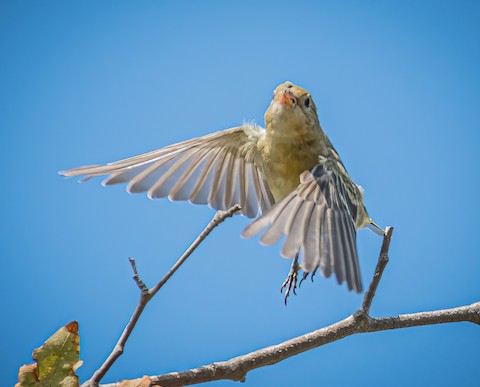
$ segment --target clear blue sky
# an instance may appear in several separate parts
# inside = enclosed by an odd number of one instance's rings
[[[81,185],[56,175],[58,170],[88,164],[108,162],[239,124],[246,118],[261,123],[275,86],[287,79],[306,88],[313,94],[322,124],[356,182],[363,186],[370,214],[379,224],[395,226],[390,260],[371,310],[375,317],[450,307],[480,300],[480,260],[478,256],[480,108],[480,4],[474,1],[260,2],[88,1],[2,1],[0,5],[0,136],[1,188],[0,385],[13,385],[19,365],[31,362],[31,352],[63,324],[75,319],[80,323],[82,367],[77,372],[85,381],[108,355],[136,304],[138,294],[127,258],[133,256],[145,281],[153,286],[215,214],[210,208],[163,200],[151,201],[142,195],[128,195],[121,186],[104,188],[95,180]],[[319,276],[314,284],[306,283],[285,308],[279,289],[291,263],[279,257],[279,246],[267,248],[239,236],[248,219],[236,216],[213,233],[148,306],[120,359],[105,377],[104,382],[181,370],[230,358],[314,330],[343,318],[356,310],[362,298]],[[464,323],[353,336],[248,374],[246,386],[342,386],[351,384],[376,386],[472,385],[478,382],[479,327]],[[367,230],[357,233],[363,281],[369,283],[382,240]],[[215,386],[228,386],[233,382],[216,382]]]

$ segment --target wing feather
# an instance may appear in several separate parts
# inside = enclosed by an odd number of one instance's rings
[[[279,215],[287,211],[283,211],[285,207],[289,205],[291,200],[293,199],[294,195],[290,195],[289,197],[282,201],[282,205],[274,206],[271,210],[269,217],[265,217],[261,222],[260,217],[258,222],[253,222],[244,230],[243,235],[245,237],[250,237],[258,233],[262,229],[268,225],[271,225],[262,236],[260,242],[264,245],[271,245],[277,242],[282,236],[285,233],[284,228],[285,225],[284,222],[277,222],[276,220]]]
[[[264,135],[264,129],[251,125],[244,125],[239,127],[211,134],[172,145],[150,152],[104,165],[92,165],[58,172],[65,176],[85,176],[84,181],[96,176],[106,175],[107,177],[101,184],[108,185],[127,183],[127,191],[131,193],[147,192],[149,198],[159,198],[168,196],[171,200],[188,200],[193,203],[207,204],[216,209],[226,210],[235,204],[240,204],[242,208],[241,213],[253,218],[260,212],[264,212],[273,205],[274,201],[263,172],[263,164],[256,144]]]
[[[285,197],[249,225],[244,231],[243,235],[247,237],[253,236],[262,230],[266,229],[260,240],[265,244],[271,244],[277,242],[284,234],[286,237],[281,250],[284,257],[292,257],[302,249],[303,255],[301,266],[304,271],[313,272],[320,267],[324,276],[328,277],[334,272],[338,283],[346,282],[349,289],[360,293],[362,288],[356,248],[355,235],[356,216],[358,212],[359,206],[363,206],[361,201],[356,200],[359,196],[358,188],[348,177],[345,170],[338,160],[330,158],[319,157],[319,163],[309,171],[303,172],[300,177],[300,184],[294,191]]]

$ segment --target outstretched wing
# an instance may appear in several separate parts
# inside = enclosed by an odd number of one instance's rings
[[[209,205],[218,210],[225,210],[238,203],[242,208],[241,213],[249,217],[253,217],[271,207],[274,201],[265,179],[261,160],[256,144],[264,134],[264,130],[258,126],[245,125],[238,127],[213,133],[202,137],[189,140],[130,158],[107,164],[86,166],[58,172],[65,176],[85,176],[84,181],[96,176],[109,175],[101,184],[109,185],[128,182],[127,191],[131,193],[147,192],[149,199],[167,197],[172,200],[188,200],[193,203]]]
[[[356,241],[356,222],[357,216],[363,209],[363,203],[361,193],[356,185],[351,181],[341,163],[331,158],[326,159],[322,157],[319,164],[310,170],[301,173],[299,186],[246,228],[242,234],[246,237],[250,237],[267,228],[261,239],[262,244],[270,245],[277,242],[282,236],[286,235],[281,254],[287,258],[293,258],[301,249],[303,253],[301,267],[306,272],[311,272],[316,270],[320,267],[326,278],[335,273],[338,283],[347,282],[349,289],[361,292],[362,286],[357,256]]]

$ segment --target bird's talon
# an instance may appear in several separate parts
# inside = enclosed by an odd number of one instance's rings
[[[285,301],[285,305],[287,304],[287,300],[290,294],[291,290],[295,296],[296,295],[296,291],[298,279],[298,271],[300,268],[298,264],[298,253],[297,255],[293,261],[288,275],[281,287],[281,292],[283,292],[283,289],[286,289],[284,303]]]
[[[299,283],[298,287],[300,288],[303,281],[307,278],[309,273],[308,272],[304,272],[302,278]]]
[[[313,283],[314,278],[316,274],[317,269],[316,269],[312,272],[311,277],[311,282]]]

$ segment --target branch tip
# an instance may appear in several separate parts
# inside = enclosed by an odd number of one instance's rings
[[[232,217],[234,214],[242,209],[240,205],[236,204],[227,210],[223,211],[224,210],[218,210],[212,220],[212,222],[219,223],[223,222],[226,218]]]
[[[135,259],[136,258],[130,257],[128,258],[133,270],[134,274],[138,274],[137,271]]]
[[[134,273],[133,278],[135,282],[139,288],[142,294],[143,295],[148,294],[149,290],[145,283],[143,282],[139,276],[137,269],[135,260],[133,257],[129,257],[129,261],[132,267],[132,269]]]

